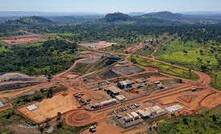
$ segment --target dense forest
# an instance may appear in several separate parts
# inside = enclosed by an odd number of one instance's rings
[[[21,45],[17,46],[13,46],[8,48],[4,48],[5,50],[1,52],[0,50],[0,62],[1,60],[0,72],[8,72],[19,71],[27,74],[34,75],[43,74],[47,75],[54,74],[65,69],[71,65],[72,64],[75,57],[77,45],[76,43],[72,43],[62,40],[48,40],[50,41],[46,41],[42,44],[41,44],[26,46]],[[1,49],[4,46],[0,46]]]

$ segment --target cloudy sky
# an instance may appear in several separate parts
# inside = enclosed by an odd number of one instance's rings
[[[182,12],[191,11],[221,11],[221,0],[0,0],[0,11],[39,11],[62,12],[92,12],[101,13],[114,12],[118,11],[127,13],[130,12],[142,12],[165,11]]]

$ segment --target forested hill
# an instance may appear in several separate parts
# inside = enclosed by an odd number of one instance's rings
[[[150,13],[142,15],[141,16],[141,17],[146,18],[155,18],[169,20],[181,20],[185,19],[185,15],[180,14],[176,13],[168,12],[169,11],[165,11],[161,12],[158,12]]]
[[[0,72],[13,72],[17,71],[25,73],[31,75],[43,75],[41,74],[50,75],[62,71],[66,69],[72,64],[73,64],[75,57],[77,45],[76,43],[71,43],[64,40],[59,40],[55,39],[57,40],[50,40],[46,41],[42,44],[38,45],[22,46],[13,46],[5,49],[4,51],[0,52],[0,62],[1,60]],[[4,47],[0,45],[0,49]]]
[[[40,29],[47,29],[48,25],[49,26],[57,25],[54,22],[48,19],[43,17],[33,16],[31,17],[22,17],[18,19],[9,20],[1,24],[0,25],[0,36],[3,35],[16,35],[23,34],[23,31],[31,32],[36,33],[38,33]]]
[[[50,25],[55,23],[50,20],[46,18],[37,16],[33,16],[31,17],[24,17],[14,20],[10,20],[5,23],[5,24],[14,25]]]
[[[193,15],[188,15],[176,13],[168,12],[169,11],[164,11],[162,12],[157,12],[149,13],[141,15],[134,16],[130,16],[126,14],[120,13],[107,14],[104,18],[105,21],[108,22],[120,22],[131,21],[135,23],[141,24],[154,25],[170,25],[189,24],[216,24],[221,22],[221,17],[220,15],[212,16]]]
[[[108,22],[118,22],[125,21],[129,21],[133,20],[133,17],[129,16],[129,15],[118,12],[116,13],[107,14],[104,18],[105,21]]]

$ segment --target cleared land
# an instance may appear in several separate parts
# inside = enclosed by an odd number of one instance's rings
[[[63,114],[67,112],[72,110],[77,109],[78,105],[76,101],[73,98],[73,94],[69,93],[70,94],[61,94],[57,95],[52,98],[48,99],[46,99],[38,103],[33,103],[38,107],[37,109],[33,111],[29,111],[27,108],[27,106],[23,106],[23,107],[17,109],[21,114],[30,120],[38,124],[43,122],[47,119],[51,119],[57,116],[58,112],[62,113]]]
[[[84,43],[80,44],[80,46],[92,49],[98,50],[99,49],[103,49],[109,47],[113,45],[113,43],[111,43],[104,41],[99,41],[101,42],[93,43]]]
[[[34,35],[29,35],[15,36],[8,37],[2,38],[2,41],[8,45],[24,44],[27,44],[37,42],[41,40],[42,38],[42,36],[40,35],[32,34]]]

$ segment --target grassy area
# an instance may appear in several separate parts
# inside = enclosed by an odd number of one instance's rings
[[[146,60],[146,59],[139,56],[132,56],[131,59],[131,61],[141,66],[148,67],[153,67],[158,68],[161,72],[171,75],[179,77],[188,79],[197,80],[197,78],[198,78],[196,74],[192,73],[191,70],[185,68],[181,68],[175,67],[171,65],[166,64],[156,61]]]
[[[205,111],[201,113],[198,115],[187,116],[170,119],[162,121],[160,123],[158,127],[158,133],[161,134],[221,134],[221,107],[217,107],[217,108],[205,112]]]
[[[77,63],[75,67],[72,71],[81,75],[85,73],[88,69],[90,66],[91,68],[91,64],[82,63],[78,63],[78,65]]]
[[[209,46],[207,45],[200,46],[200,45],[193,41],[184,43],[184,42],[177,40],[175,40],[169,44],[163,45],[157,53],[156,55],[157,55],[159,59],[165,61],[182,65],[185,65],[196,69],[200,68],[200,65],[203,64],[210,66],[217,66],[218,64],[217,60],[214,55],[210,50]]]
[[[220,52],[221,48],[219,43],[212,42],[208,42],[204,44],[200,44],[193,41],[190,41],[185,43],[179,40],[176,40],[162,46],[156,54],[156,55],[160,60],[172,63],[172,64],[176,64],[197,70],[201,71],[206,72],[212,77],[212,81],[211,85],[215,88],[217,89],[221,89],[221,80],[220,65],[221,57]],[[217,80],[214,79],[217,74]]]
[[[211,74],[210,76],[212,77],[212,83],[211,84],[213,87],[217,89],[221,89],[221,71],[217,71]],[[217,77],[215,78],[215,77]],[[217,75],[217,76],[216,76]]]
[[[147,56],[151,55],[152,52],[153,54],[153,49],[145,48],[141,49],[140,49],[135,53],[138,55]]]

